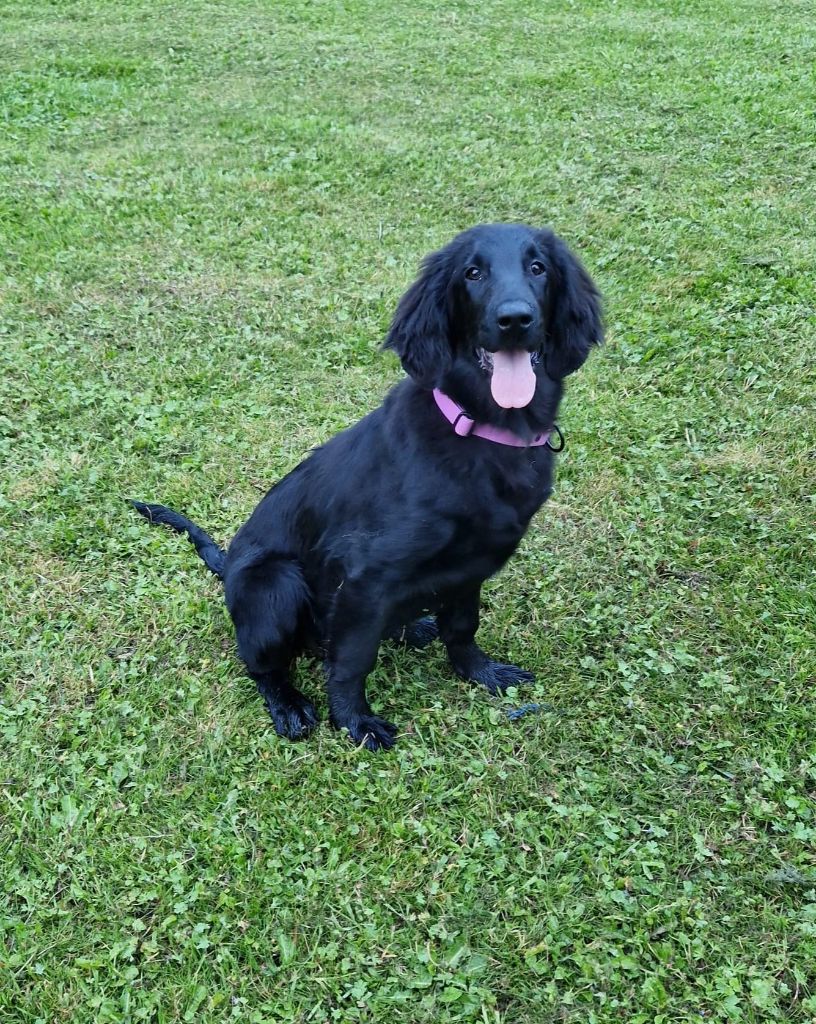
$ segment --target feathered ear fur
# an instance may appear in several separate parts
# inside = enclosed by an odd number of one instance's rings
[[[450,322],[448,289],[451,275],[449,250],[445,249],[425,257],[419,277],[409,288],[400,300],[383,347],[397,352],[405,371],[422,385],[428,387],[434,387],[451,364]]]
[[[554,378],[562,378],[575,371],[584,363],[593,346],[603,341],[603,330],[600,295],[588,273],[562,240],[549,232],[544,232],[545,243],[550,252],[553,265],[550,317],[548,327],[550,343],[547,352],[547,374]]]

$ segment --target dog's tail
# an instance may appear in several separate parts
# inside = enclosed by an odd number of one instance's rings
[[[222,580],[226,554],[207,533],[190,520],[169,508],[161,505],[145,503],[131,499],[130,504],[151,523],[167,525],[179,533],[186,533],[209,570],[218,578]]]

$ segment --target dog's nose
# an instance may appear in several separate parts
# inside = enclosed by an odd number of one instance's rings
[[[499,329],[503,332],[524,332],[533,324],[533,316],[530,306],[522,300],[509,300],[500,304],[497,310],[497,322]]]

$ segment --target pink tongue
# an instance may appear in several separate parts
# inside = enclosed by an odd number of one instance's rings
[[[536,378],[531,362],[529,352],[522,350],[492,352],[493,368],[491,383],[492,395],[497,404],[504,408],[521,408],[527,406],[533,398],[536,386]]]

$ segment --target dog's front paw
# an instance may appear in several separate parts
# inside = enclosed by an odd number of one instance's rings
[[[341,722],[335,721],[335,725],[339,728],[346,728],[350,739],[357,746],[362,745],[372,752],[381,749],[390,749],[396,741],[397,726],[373,714],[349,715],[347,719]]]
[[[534,682],[535,678],[532,673],[512,664],[499,663],[491,659],[474,644],[463,650],[449,651],[454,671],[461,677],[471,682],[483,685],[493,694],[501,693],[511,686],[517,686]]]
[[[293,740],[304,738],[312,732],[319,722],[318,714],[312,703],[298,694],[299,699],[293,698],[287,701],[266,699],[266,703],[276,731],[279,736]]]
[[[515,665],[495,662],[489,662],[470,676],[471,681],[479,683],[487,688],[493,694],[502,693],[511,686],[518,686],[535,682],[534,674]]]

